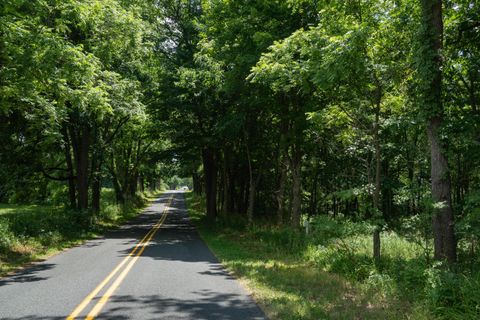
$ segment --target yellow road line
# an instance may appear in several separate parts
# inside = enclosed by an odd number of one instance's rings
[[[151,238],[155,235],[156,231],[160,228],[161,224],[155,228],[154,232],[152,232],[147,242],[142,245],[142,247],[135,257],[133,258],[127,266],[122,272],[116,279],[106,292],[97,303],[90,312],[85,319],[88,320],[92,320],[98,315],[105,305],[113,293],[118,287],[122,282],[131,269],[143,252],[148,245]],[[165,220],[163,218],[162,225]],[[166,219],[166,214],[165,217]]]
[[[165,208],[161,218],[159,220],[149,231],[134,248],[108,276],[89,294],[83,300],[65,320],[72,320],[80,314],[80,313],[103,288],[118,272],[130,259],[141,246],[141,251],[142,253],[145,247],[142,245],[146,242],[150,241],[153,236],[152,233],[155,233],[161,225],[165,220],[168,208],[172,202],[173,196],[171,196],[166,207]]]
[[[90,302],[101,290],[115,275],[121,268],[133,255],[141,245],[146,238],[153,230],[152,228],[144,237],[135,247],[123,260],[104,280],[88,295],[85,298],[74,310],[66,319],[69,320],[73,320]]]

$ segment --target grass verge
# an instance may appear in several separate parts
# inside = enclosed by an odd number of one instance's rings
[[[153,193],[139,196],[125,205],[116,205],[112,189],[103,189],[102,194],[101,212],[85,224],[85,213],[80,213],[66,209],[60,206],[32,205],[22,205],[0,204],[0,278],[32,262],[45,259],[65,249],[82,243],[87,240],[98,236],[108,230],[118,226],[142,212],[146,205],[157,197],[160,193]]]
[[[270,319],[430,319],[428,312],[421,306],[414,303],[390,290],[390,282],[367,275],[368,281],[359,281],[338,273],[326,271],[312,256],[312,251],[321,252],[321,248],[313,251],[310,245],[299,246],[297,242],[302,242],[302,235],[286,231],[278,232],[260,228],[242,228],[242,223],[233,221],[224,222],[220,221],[213,225],[205,223],[204,204],[202,200],[191,193],[186,195],[189,213],[204,240],[226,268],[235,274],[246,286]]]

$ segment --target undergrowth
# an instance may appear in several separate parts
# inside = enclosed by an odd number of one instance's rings
[[[433,263],[421,243],[393,231],[382,231],[382,259],[377,265],[372,258],[372,226],[365,222],[357,223],[346,220],[336,220],[327,216],[315,217],[310,235],[287,228],[279,228],[264,224],[247,227],[243,218],[238,216],[219,217],[214,225],[204,219],[204,202],[190,193],[187,197],[191,217],[199,228],[203,238],[227,267],[247,282],[254,295],[272,319],[480,319],[480,273],[477,268],[460,264],[450,268],[440,263]]]
[[[101,211],[95,215],[68,209],[61,206],[47,205],[22,205],[0,204],[0,275],[4,275],[25,263],[43,258],[53,253],[86,240],[122,223],[138,214],[148,201],[148,198],[140,194],[123,205],[116,204],[113,189],[103,189],[102,195]]]

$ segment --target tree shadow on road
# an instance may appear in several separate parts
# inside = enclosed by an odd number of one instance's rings
[[[131,311],[141,307],[141,310],[134,314],[143,319],[179,319],[232,320],[265,319],[259,308],[244,296],[235,294],[221,294],[208,290],[203,290],[191,293],[200,297],[196,299],[181,299],[169,297],[166,295],[152,295],[136,297],[129,295],[114,296],[109,303],[109,307],[99,317],[99,319],[131,319]]]
[[[220,294],[207,290],[203,290],[199,292],[193,292],[190,294],[201,297],[196,299],[191,298],[181,299],[169,297],[166,295],[148,295],[144,296],[118,295],[113,296],[109,301],[105,309],[98,315],[97,319],[113,319],[117,320],[136,319],[185,319],[208,320],[255,320],[266,319],[260,309],[248,299],[241,295],[231,294]],[[2,320],[56,320],[65,319],[65,317],[49,316],[37,316],[31,315],[17,318],[13,317],[2,318]]]
[[[48,277],[40,276],[39,273],[48,270],[52,269],[55,265],[50,263],[39,263],[19,271],[12,275],[0,279],[0,287],[3,286],[15,283],[19,283],[32,282],[44,280],[48,279]]]
[[[10,317],[4,318],[0,318],[3,320],[64,320],[65,318],[65,317],[47,316],[36,316],[33,315],[29,316],[24,316],[17,318]]]

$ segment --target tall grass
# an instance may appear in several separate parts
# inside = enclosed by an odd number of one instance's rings
[[[101,211],[97,214],[93,215],[87,212],[78,212],[61,206],[47,205],[20,205],[0,204],[0,275],[4,274],[9,271],[24,263],[41,258],[54,252],[73,245],[98,234],[109,228],[113,227],[134,216],[142,209],[148,200],[140,193],[124,205],[116,204],[113,189],[102,189],[102,195]]]
[[[252,287],[254,291],[258,290],[265,305],[273,305],[285,311],[280,314],[272,313],[276,319],[328,319],[332,318],[387,319],[480,319],[480,269],[459,264],[451,268],[441,264],[433,264],[422,242],[392,231],[386,231],[381,234],[382,256],[379,264],[372,259],[372,234],[373,226],[368,223],[334,219],[328,216],[315,217],[309,235],[286,228],[280,228],[265,224],[248,226],[240,216],[220,217],[214,226],[205,225],[202,219],[204,210],[203,203],[189,194],[189,210],[201,231],[202,235],[227,266],[254,283]],[[295,317],[296,303],[310,306],[303,308],[303,317]],[[334,308],[327,312],[329,303],[342,305],[346,312],[340,312]],[[311,280],[308,274],[315,274],[316,281],[321,281],[321,285],[302,282]],[[293,293],[296,298],[287,302],[285,292]],[[324,290],[332,290],[332,295],[327,299]],[[345,297],[344,303],[337,302],[341,294]],[[351,289],[333,289],[333,285]],[[280,306],[275,302],[277,298],[284,302]]]

